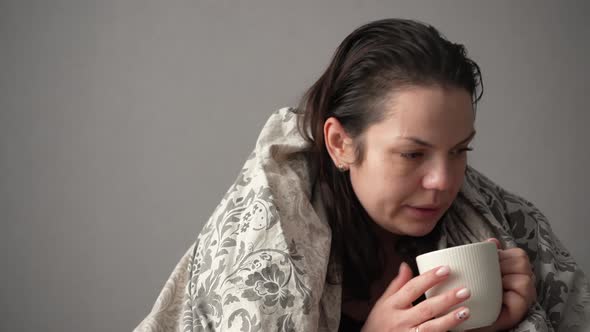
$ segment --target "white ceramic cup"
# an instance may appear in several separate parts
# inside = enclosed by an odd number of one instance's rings
[[[467,287],[472,294],[469,299],[453,307],[449,311],[464,305],[470,309],[470,317],[451,331],[460,331],[488,326],[495,322],[500,312],[502,304],[502,281],[496,244],[492,242],[477,243],[448,248],[423,254],[416,257],[417,264],[420,274],[442,265],[449,265],[451,273],[447,280],[438,284],[426,292],[427,298],[440,294],[458,287]]]

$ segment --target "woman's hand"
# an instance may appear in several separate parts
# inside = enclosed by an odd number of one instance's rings
[[[499,240],[493,238],[487,240],[495,243],[498,249],[498,253],[500,262],[500,268],[502,276],[503,292],[502,309],[498,318],[494,324],[486,329],[478,329],[472,331],[491,331],[506,330],[515,326],[523,320],[530,307],[536,300],[535,280],[529,258],[525,251],[519,248],[514,248],[502,250]]]
[[[363,332],[378,331],[396,331],[411,332],[415,331],[442,332],[449,330],[466,320],[469,316],[469,308],[461,307],[440,317],[436,317],[448,311],[451,307],[468,299],[470,295],[469,289],[458,288],[436,296],[429,298],[415,306],[411,304],[429,289],[447,278],[450,272],[449,268],[445,266],[434,269],[412,279],[412,271],[406,263],[402,263],[398,275],[392,281],[386,290],[373,307],[362,330]]]

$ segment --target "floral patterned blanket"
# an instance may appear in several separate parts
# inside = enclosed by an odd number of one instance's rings
[[[255,147],[236,179],[192,245],[174,269],[147,317],[136,327],[136,331],[337,331],[340,319],[341,286],[326,282],[327,273],[332,273],[329,257],[331,233],[323,212],[321,201],[315,191],[308,143],[297,132],[297,113],[292,108],[283,108],[274,113],[263,128]],[[536,275],[538,300],[526,317],[513,331],[590,331],[590,291],[586,277],[554,234],[546,218],[529,202],[504,190],[469,166],[461,192],[441,222],[441,237],[436,246],[440,248],[481,241],[491,237],[498,237],[505,247],[522,247],[529,255]]]

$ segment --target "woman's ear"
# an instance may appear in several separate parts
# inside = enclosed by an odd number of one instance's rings
[[[324,137],[326,148],[332,159],[336,167],[341,170],[345,170],[349,169],[350,165],[354,163],[355,159],[355,150],[352,138],[350,137],[341,124],[335,117],[329,117],[324,124]]]

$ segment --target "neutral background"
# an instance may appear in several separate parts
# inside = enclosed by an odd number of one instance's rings
[[[590,52],[590,6],[588,1],[301,1],[20,1],[0,1],[0,331],[130,331],[149,311],[167,277],[236,176],[269,113],[282,106],[295,105],[301,94],[320,74],[340,41],[358,25],[383,17],[416,18],[433,24],[452,40],[462,42],[482,68],[486,92],[477,114],[477,138],[471,163],[505,187],[530,199],[549,217],[558,236],[585,270],[590,271],[589,211],[588,196],[590,165],[587,92]]]

